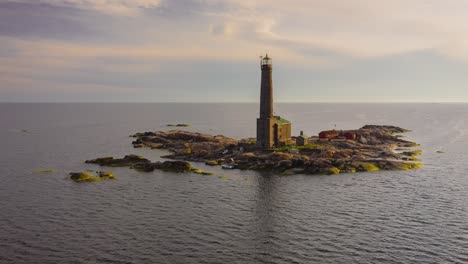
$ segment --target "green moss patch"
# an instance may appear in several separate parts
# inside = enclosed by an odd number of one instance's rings
[[[88,173],[81,172],[77,173],[73,173],[73,172],[68,175],[70,175],[70,179],[76,182],[84,182],[97,181],[101,179],[95,177],[92,175]]]
[[[380,169],[376,164],[367,162],[354,162],[351,164],[355,169],[356,167],[356,171],[365,171],[370,172],[375,171],[379,171]]]
[[[99,177],[105,179],[115,179],[115,175],[111,172],[99,171],[98,174]]]
[[[209,160],[205,162],[205,164],[211,166],[215,166],[219,165],[219,162],[216,160]]]
[[[44,169],[42,170],[34,170],[33,173],[52,173],[57,171],[50,169]]]
[[[375,162],[380,169],[385,170],[405,170],[418,169],[422,167],[422,163],[418,162],[406,162],[402,161],[384,160],[377,160],[379,161],[375,161]]]
[[[214,175],[214,173],[210,172],[205,172],[200,169],[194,168],[190,171],[196,174],[205,175]]]
[[[89,173],[83,172],[73,172],[68,175],[70,175],[70,179],[76,182],[95,182],[107,179],[115,179],[115,175],[111,172],[107,172],[99,171],[101,172],[97,172],[98,176],[95,176]]]
[[[422,168],[422,163],[405,163],[405,170],[418,169]]]
[[[289,169],[287,170],[283,170],[285,171],[281,172],[281,174],[286,175],[292,175],[296,174],[296,171],[293,169]]]
[[[328,167],[326,174],[329,175],[338,174],[340,173],[340,169],[339,169],[335,167],[330,167],[329,169]]]

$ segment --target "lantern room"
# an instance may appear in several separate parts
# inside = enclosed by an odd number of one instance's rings
[[[264,57],[262,56],[260,56],[261,61],[261,65],[270,65],[272,64],[272,60],[268,55],[267,53]]]

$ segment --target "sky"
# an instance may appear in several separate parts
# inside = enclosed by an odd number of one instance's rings
[[[468,102],[468,0],[214,0],[0,0],[0,102],[258,102],[260,92],[260,77],[259,56],[268,53],[273,59],[274,101],[283,102]]]

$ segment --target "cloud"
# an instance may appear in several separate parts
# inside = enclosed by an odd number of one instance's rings
[[[18,2],[2,2],[0,5],[0,36],[5,36],[27,38],[35,38],[48,39],[46,38],[75,40],[85,36],[89,38],[94,38],[97,36],[107,36],[106,32],[98,32],[97,27],[93,25],[88,26],[86,21],[92,20],[93,16],[77,9],[63,6],[59,7],[45,4]]]
[[[176,41],[167,43],[151,44],[146,43],[140,44],[111,44],[105,43],[101,44],[91,43],[93,44],[75,43],[66,41],[50,40],[24,40],[7,37],[0,37],[0,41],[7,43],[6,49],[15,48],[15,54],[9,58],[10,66],[16,65],[14,62],[24,62],[24,64],[37,62],[40,63],[52,62],[56,64],[60,61],[71,63],[74,62],[83,62],[95,59],[115,60],[108,64],[111,68],[115,65],[115,61],[121,61],[125,62],[136,61],[143,63],[150,61],[172,60],[175,63],[182,61],[228,61],[232,62],[251,61],[256,61],[260,51],[264,52],[265,46],[247,42],[239,41],[233,42],[228,39],[216,39],[217,36],[207,36],[207,38],[196,38],[196,34],[193,35],[185,35],[180,37],[181,41]],[[282,54],[281,57],[288,61],[299,61],[303,58],[300,55],[280,46],[268,46],[267,49],[277,54]],[[187,46],[183,39],[192,39],[191,46]],[[219,46],[217,47],[208,48],[213,41]],[[3,64],[6,65],[8,61],[3,60]],[[64,65],[57,64],[60,68]],[[0,55],[2,50],[0,47]],[[51,65],[43,65],[48,67]]]
[[[468,51],[468,46],[463,44],[468,42],[468,19],[462,10],[468,10],[468,2],[463,0],[433,1],[409,0],[395,0],[391,1],[379,0],[372,1],[364,0],[343,1],[339,0],[299,0],[295,1],[281,0],[259,0],[255,1],[241,0],[199,0],[209,7],[222,3],[228,6],[218,11],[206,12],[205,15],[210,16],[220,24],[227,21],[239,29],[244,29],[244,32],[237,32],[239,36],[247,36],[253,40],[264,43],[305,50],[322,50],[356,58],[367,58],[389,56],[400,54],[431,50],[447,56],[464,56]]]
[[[241,50],[237,46],[246,48],[245,52],[255,49],[282,51],[277,56],[297,59],[301,56],[309,57],[313,60],[318,58],[311,55],[320,53],[333,54],[334,59],[341,57],[346,60],[350,58],[361,59],[390,56],[423,51],[432,51],[448,57],[468,57],[468,46],[463,44],[468,43],[468,19],[462,11],[468,9],[468,2],[461,0],[433,1],[409,0],[377,0],[373,1],[365,0],[344,1],[340,0],[255,0],[56,0],[8,0],[8,2],[34,3],[37,8],[44,8],[43,4],[58,7],[116,15],[133,16],[134,20],[123,20],[112,16],[105,19],[72,13],[62,14],[62,10],[57,10],[56,14],[49,12],[44,16],[36,15],[43,12],[17,13],[10,16],[1,13],[4,22],[0,24],[0,32],[12,36],[15,32],[24,31],[41,36],[72,35],[88,36],[87,42],[99,38],[99,32],[103,35],[113,35],[107,39],[115,44],[112,37],[127,41],[142,43],[143,46],[153,42],[177,43],[189,39],[191,43],[189,50],[209,57],[211,52],[223,51],[227,58],[229,49]],[[16,19],[19,13],[25,15],[24,21]],[[158,11],[152,12],[142,12],[149,9]],[[201,41],[208,38],[211,42]]]
[[[31,3],[40,4],[47,4],[55,6],[68,7],[72,7],[85,10],[93,10],[108,14],[117,15],[121,15],[130,16],[139,14],[143,9],[155,8],[160,6],[162,0],[6,0],[9,2]]]
[[[0,5],[0,79],[10,78],[9,84],[25,87],[33,87],[35,81],[58,88],[65,83],[71,83],[77,87],[81,84],[91,87],[105,86],[110,91],[112,87],[151,87],[151,82],[160,80],[162,87],[178,83],[183,87],[187,86],[179,75],[181,65],[190,65],[186,72],[199,70],[195,65],[205,65],[207,72],[219,70],[219,66],[250,65],[255,69],[258,56],[266,52],[273,57],[279,67],[300,69],[305,71],[331,72],[329,83],[337,80],[335,73],[340,71],[349,72],[361,62],[377,62],[381,65],[414,54],[454,59],[460,64],[468,62],[468,18],[463,11],[468,10],[468,1],[460,0],[353,0],[349,1],[337,0],[170,0],[4,0]],[[212,81],[213,76],[208,74],[203,76]],[[427,62],[418,58],[422,65]]]
[[[238,29],[236,24],[227,22],[222,23],[224,24],[210,24],[209,29],[210,32],[214,35],[219,35],[223,36],[228,37],[236,35]]]

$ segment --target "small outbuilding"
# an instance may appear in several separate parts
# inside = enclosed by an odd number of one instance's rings
[[[339,136],[339,132],[335,130],[329,130],[327,131],[323,131],[319,133],[319,138],[322,139],[331,139]]]
[[[308,137],[302,132],[304,131],[301,131],[299,136],[297,137],[296,138],[296,145],[299,146],[303,146],[308,143]]]
[[[351,131],[345,131],[343,132],[343,136],[348,140],[352,140],[352,141],[356,140],[356,136],[357,136],[355,131],[349,130]]]

